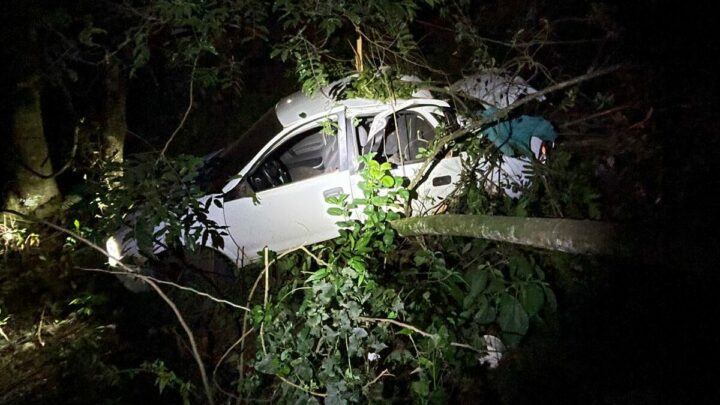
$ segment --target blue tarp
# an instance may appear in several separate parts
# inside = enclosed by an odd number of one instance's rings
[[[548,142],[554,142],[558,135],[549,121],[541,117],[534,116],[522,115],[522,116],[509,120],[499,122],[483,131],[484,135],[499,148],[502,153],[509,156],[513,156],[517,152],[530,156],[532,155],[530,148],[530,141],[533,136]],[[493,117],[497,110],[492,108],[483,111],[483,115],[487,117]]]

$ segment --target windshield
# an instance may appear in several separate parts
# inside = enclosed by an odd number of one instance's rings
[[[229,145],[217,153],[213,154],[206,162],[199,176],[199,182],[202,188],[211,193],[219,193],[230,178],[238,174],[243,167],[275,136],[283,129],[273,106],[256,123]]]

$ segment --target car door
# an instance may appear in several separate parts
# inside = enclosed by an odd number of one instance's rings
[[[371,152],[376,153],[375,159],[382,162],[387,161],[393,165],[392,175],[413,179],[424,163],[421,151],[430,147],[436,133],[436,129],[445,118],[441,105],[430,105],[419,103],[396,110],[388,110],[373,116],[358,116],[353,118],[355,135],[357,142],[357,153],[363,154]],[[461,159],[457,156],[446,156],[433,169],[417,190],[418,198],[412,202],[414,214],[429,213],[436,209],[439,203],[455,189],[461,172]]]
[[[230,256],[237,255],[240,261],[252,260],[265,246],[275,251],[281,251],[302,245],[331,239],[338,235],[336,223],[339,219],[326,213],[330,205],[324,200],[330,196],[351,192],[347,161],[346,128],[344,113],[338,113],[323,117],[290,131],[283,139],[258,158],[239,183],[224,193],[224,211],[225,221],[237,251]]]

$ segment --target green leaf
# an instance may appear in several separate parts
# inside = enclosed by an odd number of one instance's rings
[[[328,214],[334,216],[344,216],[346,211],[341,208],[337,207],[332,207],[327,210],[327,212]]]
[[[267,353],[261,360],[255,364],[255,369],[260,372],[267,374],[275,374],[278,370],[280,363],[278,359],[271,353]]]
[[[381,178],[381,183],[384,187],[389,188],[394,186],[395,182],[393,177],[391,176],[386,175]]]
[[[354,257],[349,260],[348,265],[358,272],[358,273],[363,274],[367,271],[365,265],[362,260],[356,257]]]
[[[306,283],[315,281],[320,280],[324,278],[328,275],[329,271],[328,268],[321,268],[313,273],[309,278],[305,281]]]
[[[471,284],[470,291],[470,296],[474,297],[480,294],[486,288],[488,280],[488,275],[487,271],[477,270],[472,273],[470,283]]]
[[[478,309],[474,317],[474,321],[483,324],[488,324],[495,321],[497,315],[495,308],[491,304],[487,297],[483,295],[478,298]]]
[[[354,301],[350,301],[345,306],[347,309],[348,313],[348,317],[353,320],[357,320],[360,316],[362,312],[362,308],[358,303]]]
[[[545,294],[542,286],[538,284],[533,283],[526,286],[521,291],[520,297],[523,308],[527,311],[528,315],[532,317],[538,313],[542,307],[544,303]]]
[[[313,292],[320,303],[325,304],[329,303],[336,294],[336,290],[334,286],[330,282],[322,281],[312,286]]]
[[[500,302],[499,315],[497,321],[503,331],[504,332],[523,335],[527,332],[529,325],[529,320],[527,312],[516,298],[510,295],[504,294]]]
[[[427,397],[429,394],[429,382],[426,380],[419,380],[421,381],[416,381],[411,384],[412,390],[418,395],[422,397]]]
[[[383,242],[385,245],[386,246],[391,246],[394,241],[394,235],[393,231],[388,229],[385,232],[383,235]]]
[[[510,258],[509,263],[511,270],[511,274],[515,280],[516,279],[524,280],[531,276],[533,272],[533,266],[530,262],[525,256],[519,255],[515,255]]]

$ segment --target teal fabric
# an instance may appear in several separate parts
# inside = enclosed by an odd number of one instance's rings
[[[484,130],[483,133],[488,139],[496,145],[503,154],[511,156],[517,152],[529,156],[533,155],[530,149],[530,141],[533,136],[548,142],[554,142],[558,135],[549,121],[541,117],[522,115],[522,116],[509,120],[502,121]],[[487,117],[492,117],[497,111],[493,108],[489,108],[482,113]]]

